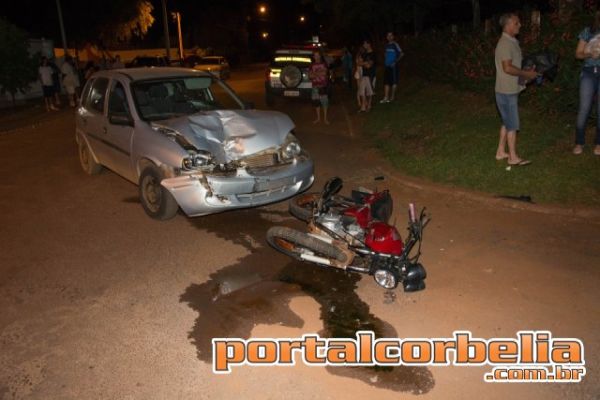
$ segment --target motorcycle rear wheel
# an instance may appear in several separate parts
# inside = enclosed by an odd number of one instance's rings
[[[312,237],[305,233],[290,228],[277,226],[270,228],[267,232],[267,242],[275,249],[299,261],[307,261],[301,258],[301,254],[308,254],[327,259],[332,262],[345,264],[347,260],[346,254],[334,246],[321,240]]]

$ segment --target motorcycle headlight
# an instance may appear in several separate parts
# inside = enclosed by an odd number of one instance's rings
[[[296,137],[290,132],[287,136],[283,146],[282,147],[282,155],[284,159],[289,159],[297,156],[301,153],[302,149]]]
[[[203,151],[196,153],[184,158],[182,161],[182,168],[185,170],[194,170],[202,168],[208,166],[212,163],[212,155],[208,152]]]

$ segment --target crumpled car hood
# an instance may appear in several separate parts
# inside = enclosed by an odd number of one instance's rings
[[[270,148],[277,147],[283,144],[287,135],[294,127],[292,120],[285,114],[274,111],[244,110],[218,110],[198,113],[193,115],[168,120],[160,121],[160,125],[173,129],[185,137],[188,142],[199,149],[210,151],[217,162],[224,163],[243,158],[247,156]]]

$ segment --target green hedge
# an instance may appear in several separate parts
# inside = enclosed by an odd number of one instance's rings
[[[439,30],[421,34],[416,38],[410,38],[404,45],[407,55],[406,60],[407,68],[429,80],[450,83],[461,89],[489,94],[493,92],[495,77],[494,50],[500,34],[499,30],[486,35],[483,31],[453,33],[449,30]],[[557,13],[542,15],[542,22],[539,35],[533,35],[530,25],[524,23],[519,38],[523,55],[547,49],[559,55],[559,73],[554,82],[545,82],[542,86],[530,85],[521,97],[522,102],[542,111],[551,113],[572,112],[576,111],[578,100],[578,81],[581,68],[581,61],[575,59],[575,49],[578,41],[577,36],[581,30],[591,22],[592,14],[584,13],[571,17],[568,22],[560,22]],[[521,17],[525,23],[529,18]]]

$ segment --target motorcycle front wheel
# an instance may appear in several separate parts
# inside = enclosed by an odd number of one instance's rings
[[[319,199],[320,195],[319,193],[305,193],[295,197],[290,200],[289,205],[289,212],[295,217],[305,222],[307,222],[311,219],[314,207]]]
[[[346,254],[339,249],[332,245],[316,238],[312,237],[305,233],[286,227],[272,227],[267,232],[267,242],[275,249],[297,260],[307,261],[301,257],[303,254],[323,258],[328,260],[332,263],[339,263],[346,264],[347,260]]]

